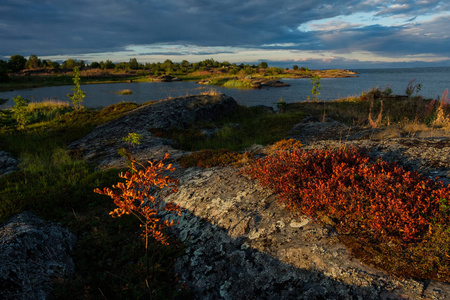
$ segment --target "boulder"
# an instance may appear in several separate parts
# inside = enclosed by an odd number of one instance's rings
[[[74,264],[70,254],[76,242],[76,237],[65,228],[57,224],[45,222],[29,212],[24,212],[13,217],[0,227],[0,299],[16,299],[14,300],[27,299],[34,300],[47,298],[52,289],[52,282],[56,279],[60,277],[66,276],[74,272]]]
[[[251,84],[252,88],[271,87],[287,87],[291,85],[278,80],[268,79],[253,79],[251,82]]]
[[[181,79],[177,77],[173,77],[169,75],[162,75],[160,76],[159,76],[155,78],[153,78],[153,81],[156,82],[168,82],[177,81],[181,81]]]
[[[14,158],[8,153],[4,151],[0,151],[0,176],[2,176],[10,173],[17,170],[18,161]]]
[[[152,104],[145,105],[127,113],[116,120],[100,125],[85,137],[69,145],[69,149],[80,154],[86,159],[103,167],[117,166],[121,164],[125,165],[125,160],[117,154],[117,150],[123,147],[128,148],[128,144],[121,139],[131,133],[139,133],[142,137],[142,142],[132,149],[136,157],[146,157],[146,159],[160,159],[164,157],[164,153],[160,156],[155,156],[157,149],[167,148],[172,144],[171,140],[165,139],[152,134],[151,131],[166,131],[172,128],[187,128],[192,124],[201,121],[212,121],[234,111],[238,105],[234,99],[222,94],[216,95],[197,95],[165,99]],[[181,151],[171,149],[171,155],[181,154]]]

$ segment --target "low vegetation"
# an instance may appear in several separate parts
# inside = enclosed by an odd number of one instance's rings
[[[125,89],[121,90],[115,93],[118,93],[116,94],[127,95],[131,95],[133,93],[132,90],[128,89]]]
[[[177,147],[195,152],[181,159],[180,163],[185,167],[196,166],[207,167],[246,163],[245,172],[279,194],[279,198],[293,210],[311,215],[324,224],[337,228],[341,233],[341,239],[363,261],[399,276],[433,279],[449,282],[450,229],[449,224],[449,188],[395,165],[380,161],[370,161],[362,150],[349,148],[332,151],[303,151],[301,141],[283,140],[292,126],[309,114],[321,120],[328,117],[353,125],[370,128],[369,114],[379,127],[400,126],[406,130],[414,125],[420,128],[449,128],[450,106],[445,93],[437,100],[425,99],[412,93],[409,97],[395,98],[386,90],[375,89],[357,96],[330,102],[313,101],[282,105],[283,111],[277,113],[261,107],[240,107],[232,114],[214,122],[193,124],[190,128],[154,131],[155,135],[173,139]],[[98,110],[81,108],[77,110],[68,103],[55,102],[25,103],[18,109],[0,111],[0,149],[11,153],[20,160],[19,171],[0,177],[0,223],[22,210],[30,210],[48,220],[61,222],[79,237],[74,255],[77,273],[74,277],[57,281],[54,298],[75,299],[144,299],[150,297],[172,299],[189,298],[189,291],[171,272],[174,260],[183,252],[183,245],[173,238],[166,240],[170,246],[153,243],[144,244],[138,237],[139,220],[128,215],[113,220],[108,214],[116,208],[112,200],[91,191],[128,180],[118,178],[117,174],[126,170],[97,170],[66,148],[69,143],[84,136],[96,126],[111,120],[139,106],[134,103],[124,102]],[[256,159],[244,151],[254,144],[271,145],[271,154],[262,159]],[[146,261],[145,253],[151,253]]]
[[[307,101],[287,104],[283,105],[284,111],[292,113],[301,112],[305,114],[317,117],[321,120],[325,117],[334,119],[352,126],[371,127],[381,127],[398,126],[403,127],[412,124],[447,128],[450,124],[449,118],[450,114],[450,103],[448,100],[448,91],[445,91],[440,99],[426,99],[419,95],[403,96],[399,96],[391,95],[388,88],[383,89],[375,88],[367,92],[363,92],[360,96],[349,97],[327,102],[321,101]]]
[[[126,170],[115,170],[96,171],[94,165],[90,165],[66,149],[69,143],[84,136],[97,125],[112,120],[125,112],[138,106],[134,103],[119,103],[100,110],[82,109],[76,111],[69,103],[49,102],[42,103],[30,103],[25,106],[24,113],[26,121],[24,128],[18,129],[19,122],[14,118],[12,110],[3,110],[0,116],[0,140],[1,150],[11,152],[20,162],[19,171],[0,177],[0,222],[6,221],[11,215],[26,210],[30,210],[42,218],[61,223],[77,235],[78,241],[73,256],[77,272],[75,277],[57,280],[53,298],[58,299],[140,299],[147,299],[151,296],[160,299],[170,299],[189,298],[189,293],[186,289],[171,272],[174,260],[183,250],[183,245],[174,239],[170,240],[170,247],[155,243],[148,244],[149,257],[147,262],[151,267],[147,273],[146,250],[136,231],[140,223],[128,215],[118,219],[112,219],[109,212],[114,210],[114,202],[104,196],[93,193],[94,189],[112,185],[118,182],[118,173]]]
[[[206,79],[213,85],[221,85],[232,88],[251,88],[251,82],[247,77],[262,78],[310,78],[314,76],[327,77],[339,77],[352,76],[356,73],[346,70],[310,70],[304,67],[289,69],[270,67],[265,61],[255,65],[230,63],[226,61],[220,62],[210,58],[193,64],[185,60],[179,63],[167,59],[163,62],[142,64],[137,62],[136,58],[132,58],[127,62],[114,63],[109,60],[87,64],[82,60],[68,59],[61,64],[47,60],[41,60],[36,55],[32,55],[27,59],[20,55],[13,55],[8,62],[0,60],[0,91],[56,85],[72,85],[73,69],[80,69],[80,83],[85,84],[89,83],[134,82],[152,81],[163,75],[168,75],[182,79],[200,81]]]
[[[422,177],[416,172],[409,172],[395,164],[387,163],[382,161],[370,162],[368,156],[359,149],[346,148],[334,151],[326,150],[296,150],[292,152],[282,151],[255,161],[243,171],[277,194],[279,201],[285,204],[291,210],[305,214],[337,229],[342,240],[367,263],[384,269],[395,275],[425,279],[433,279],[450,282],[450,243],[450,187],[444,187],[442,183]]]
[[[206,124],[202,123],[193,124],[190,128],[178,129],[174,129],[167,131],[160,130],[153,132],[159,136],[166,137],[174,140],[177,147],[190,151],[194,151],[206,149],[219,149],[223,148],[232,151],[241,151],[255,144],[264,145],[271,144],[285,137],[292,126],[301,121],[304,116],[303,112],[299,111],[283,114],[277,114],[260,107],[247,107],[239,106],[236,111],[216,122]]]

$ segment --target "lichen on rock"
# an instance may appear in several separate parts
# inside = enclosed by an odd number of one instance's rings
[[[76,242],[76,237],[65,228],[57,224],[45,222],[29,212],[24,212],[13,217],[0,227],[0,299],[28,299],[32,300],[37,299],[46,299],[51,291],[53,280],[70,274],[74,272],[74,264],[70,255]]]

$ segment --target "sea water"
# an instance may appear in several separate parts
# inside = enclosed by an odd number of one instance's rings
[[[140,103],[168,98],[202,93],[212,91],[221,92],[234,98],[239,104],[249,106],[262,105],[273,106],[281,100],[287,103],[307,100],[311,93],[312,85],[310,79],[304,78],[300,79],[281,79],[292,86],[288,87],[253,89],[238,89],[200,85],[195,82],[168,82],[121,83],[82,85],[81,89],[87,94],[83,104],[87,107],[103,107],[125,101]],[[450,88],[450,66],[441,68],[364,69],[354,71],[358,72],[357,77],[337,78],[322,78],[319,99],[327,101],[350,96],[358,96],[376,87],[383,89],[387,87],[391,88],[394,94],[404,95],[407,86],[412,81],[414,86],[420,83],[421,87],[419,94],[427,98],[438,98],[446,89]],[[0,92],[0,98],[10,99],[18,95],[36,102],[55,99],[65,101],[69,101],[67,94],[71,92],[72,86],[54,86],[6,92]],[[126,89],[132,90],[132,95],[121,95],[116,92]],[[5,105],[10,107],[15,104],[11,100]]]

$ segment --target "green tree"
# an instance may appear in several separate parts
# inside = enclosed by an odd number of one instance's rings
[[[73,94],[67,94],[67,97],[70,99],[74,106],[76,110],[82,109],[83,108],[82,103],[85,97],[85,92],[81,90],[80,85],[80,73],[78,67],[74,67],[73,72],[73,82],[75,86],[75,87],[71,89],[73,92]]]
[[[25,65],[25,68],[30,69],[37,69],[42,67],[42,63],[41,61],[36,55],[32,54],[27,61]]]
[[[74,59],[70,58],[62,63],[62,68],[71,69],[77,67],[80,69],[84,69],[85,67],[85,63],[83,60],[79,61],[78,61]]]
[[[187,60],[183,60],[181,63],[181,66],[185,68],[189,68],[189,64],[190,65],[188,61]]]
[[[58,62],[54,62],[49,59],[47,59],[42,61],[42,67],[45,68],[59,69],[60,65]]]
[[[293,68],[293,70],[298,70],[299,69],[298,65],[294,65]]]
[[[136,58],[131,58],[129,61],[129,68],[133,70],[135,70],[139,69],[139,65]]]
[[[92,62],[90,65],[91,68],[101,68],[101,67],[100,63],[96,62]]]
[[[259,68],[267,69],[268,67],[268,63],[263,61],[263,63],[262,61],[259,65],[258,64]]]
[[[51,68],[51,60],[47,59],[46,60],[42,60],[42,65],[41,63],[42,68]]]
[[[0,82],[4,82],[8,81],[9,77],[8,78],[7,67],[7,62],[2,60],[0,60]]]
[[[170,74],[172,70],[173,64],[173,63],[170,59],[166,59],[162,65],[162,68],[165,70],[166,74]]]
[[[72,69],[77,66],[75,60],[70,58],[70,59],[67,60],[62,63],[62,68],[68,69]]]
[[[15,97],[11,98],[14,100],[15,104],[12,108],[13,116],[14,120],[15,118],[17,122],[17,127],[19,130],[24,129],[27,122],[26,113],[27,115],[28,108],[28,104],[30,100],[24,98],[19,95],[18,96],[14,98]]]
[[[313,100],[317,100],[319,99],[318,97],[320,94],[321,85],[320,81],[321,77],[316,74],[311,79],[311,83],[313,86],[311,91],[313,96]]]
[[[108,60],[105,62],[101,61],[100,64],[102,69],[113,69],[115,68],[115,64],[110,60]]]
[[[56,62],[51,62],[51,64],[52,68],[57,69],[61,68],[60,67],[60,63]]]
[[[8,64],[8,69],[12,71],[10,72],[18,72],[24,69],[27,61],[23,56],[19,55],[14,55],[10,57]]]

